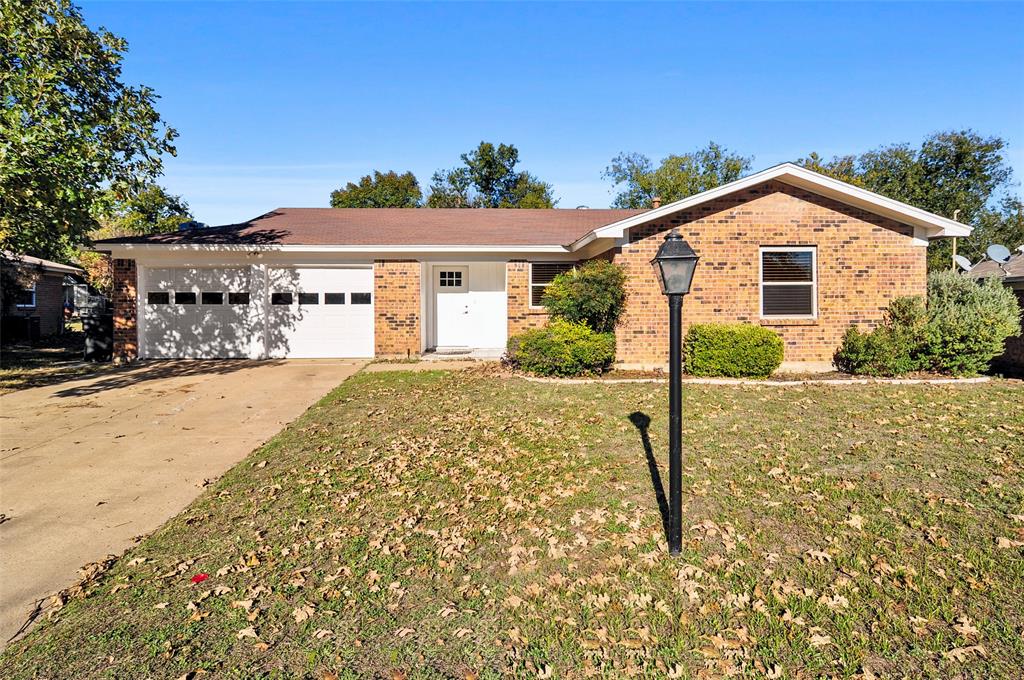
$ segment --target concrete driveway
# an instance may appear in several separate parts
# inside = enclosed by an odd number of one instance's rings
[[[134,538],[153,531],[188,505],[203,489],[204,481],[217,478],[366,363],[361,361],[293,360],[266,362],[234,361],[164,361],[108,372],[102,376],[0,395],[0,552],[0,648],[21,626],[37,601],[74,583],[82,566],[131,547]]]

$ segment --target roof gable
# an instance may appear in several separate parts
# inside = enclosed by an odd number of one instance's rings
[[[622,239],[629,228],[660,219],[682,210],[688,209],[771,180],[776,180],[897,221],[921,230],[921,238],[932,238],[954,236],[969,236],[973,228],[969,226],[806,169],[791,163],[784,163],[724,185],[665,205],[596,229],[590,234],[572,244],[572,249],[577,249],[594,240],[607,238]]]

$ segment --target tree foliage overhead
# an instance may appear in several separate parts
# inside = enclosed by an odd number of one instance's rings
[[[690,153],[668,156],[656,167],[648,157],[639,153],[622,153],[615,157],[601,175],[611,180],[618,192],[611,205],[617,208],[646,209],[651,208],[656,197],[667,203],[682,199],[738,179],[750,170],[753,158],[741,156],[714,142],[710,142],[707,147]]]
[[[907,144],[893,144],[858,155],[840,156],[827,160],[815,153],[796,161],[802,166],[940,215],[974,226],[976,230],[970,237],[959,239],[959,251],[973,261],[980,260],[989,244],[999,242],[1012,248],[1024,244],[1024,223],[1021,216],[1021,199],[1011,193],[1012,172],[1003,155],[1007,142],[999,137],[984,137],[971,130],[941,132],[931,135],[918,148]],[[952,242],[944,239],[931,242],[929,249],[929,268],[950,268]]]
[[[162,171],[161,154],[175,152],[172,142],[177,133],[163,122],[154,106],[157,96],[148,86],[132,87],[121,82],[121,65],[127,42],[105,30],[93,31],[86,25],[78,9],[66,0],[24,0],[0,5],[0,98],[4,102],[0,116],[0,248],[55,259],[66,259],[73,248],[87,241],[89,233],[98,227],[97,209],[106,191],[122,199],[136,194]]]
[[[438,170],[432,177],[427,206],[434,208],[553,208],[557,202],[553,195],[553,188],[530,173],[516,170],[519,153],[515,146],[503,144],[496,145],[482,141],[476,149],[461,155],[462,165],[449,170]]]
[[[164,188],[154,183],[150,183],[137,193],[121,201],[111,192],[106,192],[97,199],[94,211],[100,226],[88,234],[91,240],[177,231],[180,224],[192,219],[189,205],[179,196],[168,193]],[[78,263],[85,270],[88,281],[95,289],[108,295],[113,287],[108,257],[96,252],[85,251],[77,254]]]
[[[414,208],[419,206],[422,199],[422,194],[418,181],[412,172],[398,173],[391,171],[384,173],[375,170],[372,175],[363,176],[358,183],[348,182],[344,188],[331,192],[331,206],[335,208]]]

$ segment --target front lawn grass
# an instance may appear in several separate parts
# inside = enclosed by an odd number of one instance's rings
[[[1010,382],[957,386],[685,387],[684,554],[668,558],[657,489],[666,484],[666,387],[652,384],[541,385],[474,372],[362,373],[349,380],[210,488],[196,503],[119,560],[91,589],[0,656],[0,675],[6,678],[55,677],[172,678],[204,670],[212,677],[721,677],[735,674],[778,678],[849,677],[1019,678],[1024,661],[1024,387]]]

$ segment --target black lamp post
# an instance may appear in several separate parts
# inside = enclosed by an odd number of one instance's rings
[[[670,375],[669,416],[669,509],[670,513],[668,542],[671,556],[681,553],[681,515],[682,511],[681,492],[681,431],[682,409],[681,380],[681,316],[683,297],[688,293],[699,257],[674,228],[667,236],[652,261],[663,293],[669,297],[669,353]]]

